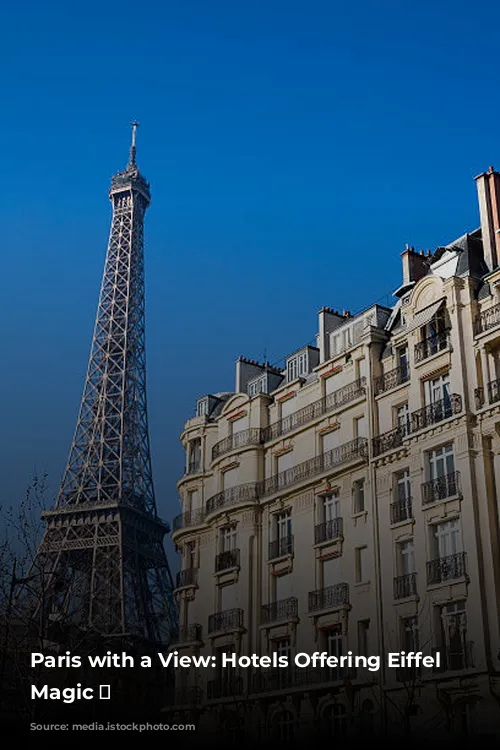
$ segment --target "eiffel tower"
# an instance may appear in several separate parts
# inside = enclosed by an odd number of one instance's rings
[[[143,232],[145,212],[150,202],[150,187],[136,166],[136,137],[137,123],[133,123],[130,157],[126,169],[113,176],[109,196],[114,209],[87,375],[77,424],[67,464],[55,506],[43,514],[46,525],[44,537],[38,549],[32,577],[38,593],[34,607],[35,621],[47,623],[59,620],[103,636],[127,636],[154,644],[168,644],[176,632],[178,615],[172,578],[163,544],[169,526],[157,516],[151,465],[146,395],[145,340],[145,302]],[[43,595],[36,581],[37,577],[43,577]]]

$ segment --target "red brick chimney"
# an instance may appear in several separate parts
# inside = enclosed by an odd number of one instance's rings
[[[485,261],[490,271],[497,267],[500,256],[500,173],[496,172],[491,165],[488,172],[483,173],[475,178],[477,185],[480,217],[484,256]]]
[[[405,286],[412,282],[415,282],[419,280],[428,273],[429,265],[429,258],[424,256],[423,251],[417,253],[414,248],[407,245],[405,251],[401,254],[403,266],[403,285]]]

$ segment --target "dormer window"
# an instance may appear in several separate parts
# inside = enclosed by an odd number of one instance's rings
[[[299,377],[305,377],[311,372],[313,368],[319,364],[319,350],[316,348],[308,346],[287,359],[286,371],[287,375],[287,381],[290,382],[297,379]]]
[[[208,414],[208,398],[204,397],[206,398],[200,399],[198,400],[197,405],[197,416],[199,417],[204,416]]]
[[[289,382],[294,380],[297,378],[298,370],[298,366],[297,357],[288,362],[287,367],[287,379]]]
[[[267,379],[265,375],[250,382],[248,386],[248,393],[251,399],[252,398],[260,393],[267,393]]]

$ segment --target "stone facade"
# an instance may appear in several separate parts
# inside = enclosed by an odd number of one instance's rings
[[[355,316],[325,308],[320,311],[316,347],[306,346],[289,357],[283,370],[241,358],[237,362],[235,392],[210,395],[198,400],[196,416],[186,422],[181,438],[186,451],[186,471],[178,485],[182,513],[174,520],[172,537],[183,557],[176,590],[180,605],[179,654],[218,655],[224,650],[244,655],[277,653],[293,659],[297,653],[327,652],[333,655],[382,655],[382,668],[222,669],[177,670],[176,717],[196,716],[200,727],[278,737],[370,731],[495,734],[500,728],[500,548],[499,539],[500,419],[500,269],[497,264],[499,175],[491,169],[477,178],[482,227],[431,253],[403,252],[403,283],[395,293],[395,307],[373,306]],[[384,660],[387,652],[440,653],[440,667],[388,669]]]

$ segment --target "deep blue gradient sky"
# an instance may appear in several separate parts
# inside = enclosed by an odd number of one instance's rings
[[[221,1],[60,3],[4,3],[0,25],[1,271],[0,280],[2,360],[0,375],[2,497],[7,503],[21,497],[35,467],[48,472],[51,494],[56,495],[73,432],[86,368],[111,215],[107,193],[111,175],[127,163],[131,120],[139,119],[138,164],[151,183],[152,203],[146,218],[148,380],[153,461],[160,514],[171,518],[178,510],[175,484],[184,463],[178,436],[199,395],[234,387],[234,363],[238,354],[274,362],[315,337],[318,311],[323,304],[356,311],[392,292],[400,283],[400,254],[406,242],[423,249],[433,248],[479,226],[473,176],[500,162],[498,51],[499,7],[497,3],[439,2],[360,2]]]

